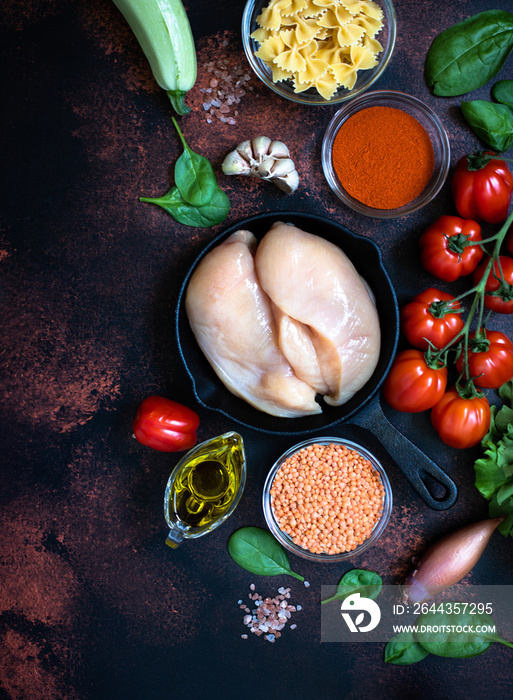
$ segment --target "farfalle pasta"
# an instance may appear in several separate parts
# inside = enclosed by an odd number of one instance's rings
[[[324,99],[329,100],[340,87],[350,90],[354,87],[358,71],[367,70],[377,65],[379,53],[384,49],[376,37],[383,26],[383,10],[374,0],[271,0],[256,19],[258,27],[251,35],[258,45],[255,56],[271,69],[273,82],[291,80],[296,94],[314,88]]]

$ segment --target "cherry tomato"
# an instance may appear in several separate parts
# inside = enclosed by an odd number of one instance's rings
[[[424,268],[439,279],[450,282],[473,272],[483,256],[483,251],[481,247],[473,244],[481,241],[481,227],[476,221],[445,215],[440,217],[424,231],[419,240],[419,245],[421,252],[421,261]]]
[[[454,297],[447,293],[434,288],[429,288],[416,296],[402,308],[400,313],[401,329],[409,343],[414,347],[421,350],[427,350],[429,346],[429,341],[439,350],[449,344],[464,326],[464,321],[461,313],[462,307],[458,301],[452,304]]]
[[[487,152],[480,152],[474,155],[464,156],[457,164],[451,183],[453,196],[459,215],[466,219],[482,220],[492,224],[504,221],[507,215],[513,192],[513,176],[504,160],[492,158],[493,153]]]
[[[469,349],[467,354],[470,377],[476,386],[483,388],[498,388],[513,378],[513,343],[506,335],[498,331],[487,330],[479,333],[474,332],[469,335]],[[463,373],[464,361],[462,352],[456,363],[456,367],[459,373]]]
[[[485,288],[485,294],[484,303],[486,307],[498,313],[509,314],[513,312],[513,258],[506,256],[500,255],[490,271]],[[473,280],[476,285],[480,282],[485,272],[485,269],[489,261],[487,257],[475,270],[473,276]]]
[[[408,349],[397,354],[383,385],[383,395],[388,404],[394,409],[404,412],[419,412],[429,409],[439,401],[445,391],[447,383],[447,367],[438,365],[433,366],[424,353],[416,349]]]
[[[136,439],[143,444],[156,450],[166,452],[173,452],[187,450],[193,447],[197,441],[196,431],[199,425],[199,416],[190,408],[169,399],[157,396],[150,396],[143,401],[137,411],[133,424],[133,433]]]
[[[477,396],[470,398],[461,397],[456,387],[452,387],[444,393],[441,399],[431,410],[431,422],[442,441],[449,446],[461,449],[470,447],[479,444],[489,430],[491,415],[490,405],[487,398],[483,396]]]

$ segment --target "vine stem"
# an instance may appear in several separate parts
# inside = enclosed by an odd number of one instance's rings
[[[477,311],[477,329],[480,329],[483,321],[485,288],[490,273],[495,263],[498,259],[502,244],[510,227],[513,223],[513,209],[508,216],[497,234],[481,242],[481,244],[489,242],[494,242],[494,246],[489,260],[477,285],[455,298],[451,303],[459,302],[473,294],[472,302],[465,322],[463,327],[453,339],[442,348],[437,351],[435,358],[442,358],[459,340],[463,338],[463,360],[464,366],[463,375],[466,381],[467,388],[471,381],[467,357],[469,344],[469,334],[472,323]]]

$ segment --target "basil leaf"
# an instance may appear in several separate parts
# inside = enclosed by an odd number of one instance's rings
[[[384,659],[386,663],[391,663],[397,665],[410,665],[418,662],[430,654],[419,642],[415,641],[412,633],[405,632],[394,636],[390,639],[385,648],[385,652]]]
[[[497,104],[484,100],[478,100],[470,102],[462,102],[461,107],[464,118],[472,129],[482,141],[490,146],[496,151],[507,151],[513,144],[513,111],[505,105]]]
[[[471,17],[445,30],[435,38],[427,54],[425,65],[425,73],[427,84],[432,87],[435,95],[446,96],[457,96],[476,89],[484,85],[499,71],[513,47],[513,14],[503,10],[487,10]]]
[[[273,576],[283,574],[288,574],[304,582],[303,577],[291,570],[287,554],[283,548],[270,532],[256,527],[243,527],[232,534],[228,542],[228,551],[233,560],[241,567],[252,573],[265,576]]]
[[[338,584],[336,593],[332,596],[320,602],[324,604],[333,600],[343,600],[348,596],[357,593],[368,598],[375,599],[379,594],[383,585],[381,577],[375,572],[359,569],[353,569],[343,575]]]
[[[513,80],[503,80],[496,82],[492,89],[492,96],[496,101],[506,105],[513,108]]]
[[[230,205],[229,197],[216,185],[212,198],[206,205],[200,207],[196,207],[184,201],[177,187],[173,187],[164,196],[157,198],[141,197],[140,201],[156,204],[160,206],[164,209],[178,222],[189,226],[198,227],[210,227],[222,222],[229,213]]]

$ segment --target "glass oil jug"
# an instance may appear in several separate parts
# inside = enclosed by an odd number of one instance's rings
[[[167,524],[170,529],[165,544],[176,549],[184,539],[193,539],[212,531],[228,518],[237,505],[243,492],[246,478],[246,460],[242,437],[237,432],[229,432],[201,443],[189,451],[178,463],[168,479],[164,499],[164,511]]]

